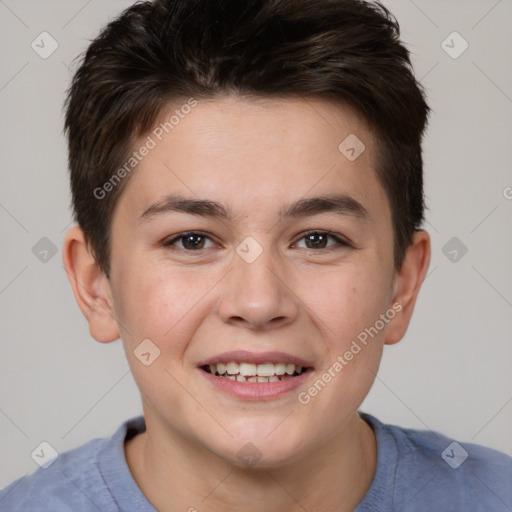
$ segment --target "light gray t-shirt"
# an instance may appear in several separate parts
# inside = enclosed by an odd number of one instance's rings
[[[512,457],[489,448],[473,444],[458,443],[439,433],[425,430],[406,429],[393,425],[386,425],[371,415],[360,412],[361,417],[375,430],[377,442],[377,468],[369,490],[354,512],[382,512],[386,511],[417,512],[512,512]],[[155,512],[155,508],[149,503],[135,482],[127,465],[124,453],[124,441],[145,430],[144,417],[140,416],[124,422],[112,437],[92,440],[82,446],[61,454],[47,469],[39,468],[32,474],[18,479],[0,492],[0,512]],[[198,497],[198,504],[190,503],[199,512],[207,510]]]

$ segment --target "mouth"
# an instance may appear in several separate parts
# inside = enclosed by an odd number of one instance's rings
[[[312,364],[305,360],[282,352],[274,352],[256,353],[245,351],[233,351],[224,353],[199,363],[198,370],[205,380],[215,389],[238,399],[257,401],[277,398],[287,396],[291,392],[306,384],[314,370]]]
[[[243,383],[268,383],[279,382],[297,377],[308,371],[312,371],[313,368],[296,365],[294,363],[282,362],[275,363],[271,362],[267,362],[258,364],[245,362],[229,361],[224,363],[220,362],[216,364],[208,364],[200,367],[203,371],[220,378]]]

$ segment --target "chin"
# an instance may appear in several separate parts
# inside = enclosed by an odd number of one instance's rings
[[[251,469],[265,469],[281,467],[297,462],[305,456],[306,432],[301,437],[298,432],[290,432],[284,422],[279,426],[281,419],[277,422],[274,417],[272,422],[264,422],[265,428],[260,423],[255,427],[254,423],[240,435],[233,438],[227,437],[221,447],[217,446],[214,450],[218,455],[237,467]],[[270,423],[272,428],[266,428]]]

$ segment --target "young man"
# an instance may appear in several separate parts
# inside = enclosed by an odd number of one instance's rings
[[[357,410],[373,384],[385,344],[397,343],[405,334],[430,258],[429,235],[420,228],[423,218],[421,142],[429,111],[391,14],[381,4],[351,0],[229,1],[225,0],[160,0],[135,4],[110,24],[91,45],[68,93],[66,124],[76,226],[68,231],[62,256],[75,296],[95,339],[104,344],[121,338],[142,398],[144,416],[125,422],[111,439],[97,440],[59,456],[50,466],[13,483],[0,494],[0,509],[8,511],[287,511],[421,511],[512,510],[512,458],[485,447],[457,443],[439,433],[393,427]]]

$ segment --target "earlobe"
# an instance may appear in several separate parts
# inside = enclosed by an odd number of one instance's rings
[[[110,283],[90,252],[82,230],[77,225],[68,230],[65,238],[63,250],[63,261],[65,269],[78,305],[88,322],[90,334],[99,342],[106,343],[117,340],[120,336],[114,312],[113,301]]]
[[[396,276],[394,292],[394,296],[391,305],[400,304],[401,307],[398,313],[389,324],[385,340],[385,344],[393,344],[398,342],[404,336],[409,324],[418,294],[429,267],[431,251],[430,242],[430,238],[427,232],[423,230],[419,230],[414,233],[412,241],[408,249],[401,268]]]

